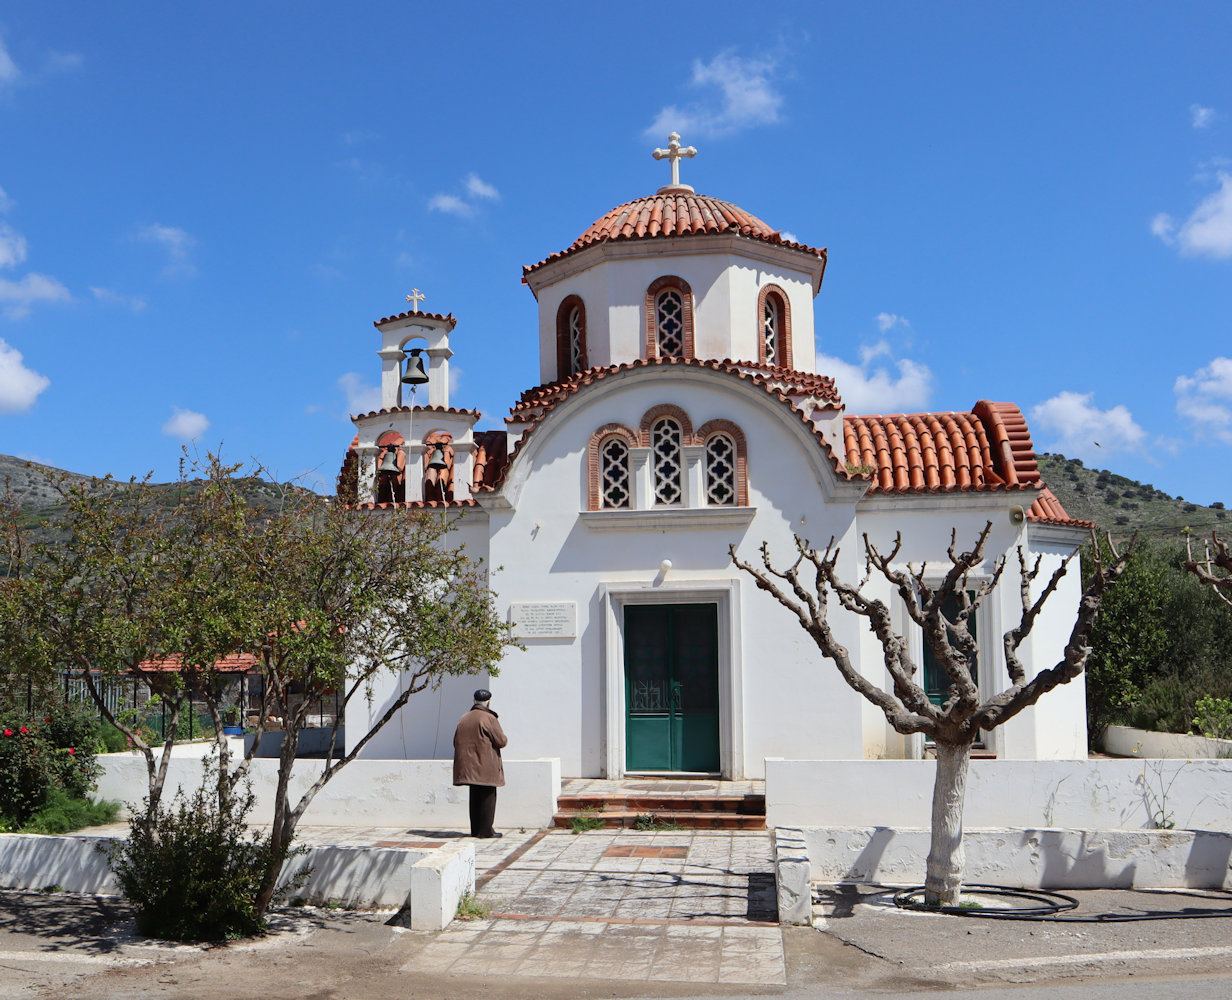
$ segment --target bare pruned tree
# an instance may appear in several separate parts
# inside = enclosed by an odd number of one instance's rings
[[[1078,614],[1061,659],[1052,666],[1032,674],[1017,654],[1050,597],[1055,593],[1077,550],[1063,559],[1033,598],[1031,591],[1042,573],[1042,555],[1032,560],[1018,547],[1020,614],[1017,624],[1003,634],[1003,648],[1010,686],[987,698],[978,689],[976,674],[979,647],[972,625],[976,612],[1001,581],[1007,558],[999,556],[988,575],[972,576],[982,564],[992,524],[988,522],[969,551],[957,552],[956,531],[947,550],[949,566],[939,583],[926,564],[899,566],[896,561],[902,549],[901,533],[885,554],[865,534],[866,576],[856,585],[840,579],[836,570],[839,552],[833,538],[822,552],[796,535],[796,559],[783,569],[773,565],[766,543],[762,543],[760,568],[738,558],[733,545],[729,550],[733,562],[790,611],[851,687],[882,710],[891,726],[901,734],[922,733],[936,741],[937,761],[925,895],[929,905],[956,905],[963,875],[962,817],[970,750],[981,732],[996,728],[1039,700],[1045,693],[1081,674],[1089,651],[1087,642],[1103,596],[1124,570],[1133,542],[1121,554],[1108,538],[1109,559],[1094,545],[1095,570],[1081,598]],[[885,691],[862,674],[852,662],[849,651],[835,638],[828,617],[831,593],[843,609],[863,617],[880,642],[892,689]],[[895,629],[895,613],[886,602],[864,592],[874,571],[888,581],[948,679],[948,693],[942,704],[933,704],[923,686],[921,671],[910,655],[908,640]]]
[[[1221,600],[1232,607],[1232,547],[1227,540],[1220,538],[1216,533],[1212,533],[1211,539],[1204,542],[1202,557],[1195,559],[1190,538],[1186,537],[1187,555],[1185,568],[1196,576],[1204,584],[1212,588]]]

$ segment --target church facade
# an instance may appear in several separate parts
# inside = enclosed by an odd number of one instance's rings
[[[814,306],[825,272],[827,251],[789,240],[754,215],[679,183],[679,136],[667,148],[673,183],[604,214],[566,249],[524,269],[523,280],[537,300],[541,384],[521,394],[501,431],[475,431],[480,413],[450,405],[448,372],[453,316],[412,311],[379,320],[382,407],[359,416],[339,487],[342,498],[362,509],[437,508],[455,517],[450,535],[491,567],[491,585],[524,647],[507,651],[497,677],[454,679],[418,696],[366,749],[365,757],[448,758],[453,727],[476,686],[491,688],[515,758],[558,757],[567,777],[671,772],[759,778],[769,758],[844,759],[919,757],[923,739],[901,736],[845,682],[791,615],[731,564],[729,549],[754,562],[764,541],[781,561],[794,552],[793,533],[822,546],[833,536],[847,580],[863,578],[863,535],[885,547],[901,532],[903,563],[927,563],[943,574],[952,531],[967,545],[991,521],[985,574],[998,556],[1009,556],[1005,581],[979,611],[979,687],[990,694],[1008,685],[999,636],[1018,621],[1017,546],[1042,556],[1047,570],[1083,542],[1088,526],[1068,516],[1040,478],[1026,421],[1015,404],[980,400],[967,412],[847,415],[835,380],[816,370]],[[987,736],[985,750],[1002,758],[1036,759],[1086,756],[1085,698],[1081,676]],[[1076,613],[1080,587],[1075,563],[1020,654],[1037,671],[1057,663]],[[861,673],[879,685],[888,680],[879,645],[862,620],[833,606],[830,619]],[[932,687],[921,636],[900,606],[902,631]],[[376,718],[398,688],[391,677],[366,708]],[[870,593],[897,602],[883,581],[872,579]]]

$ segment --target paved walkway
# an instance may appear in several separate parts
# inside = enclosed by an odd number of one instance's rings
[[[408,972],[586,978],[611,980],[781,985],[787,982],[782,939],[776,920],[771,842],[768,832],[712,831],[642,832],[615,830],[573,834],[567,831],[540,832],[526,839],[512,854],[480,874],[478,898],[492,913],[488,919],[455,922],[426,943],[403,968]]]

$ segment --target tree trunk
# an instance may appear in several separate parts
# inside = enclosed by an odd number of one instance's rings
[[[958,904],[964,866],[963,831],[963,809],[971,743],[945,743],[937,740],[937,764],[932,807],[931,845],[927,861],[925,889],[925,903],[935,906],[954,906]]]

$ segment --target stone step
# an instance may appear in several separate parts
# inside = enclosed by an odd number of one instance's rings
[[[748,815],[765,815],[765,796],[753,794],[747,795],[697,795],[637,793],[620,795],[560,795],[557,800],[558,810],[563,812],[591,809],[598,811],[622,810],[640,812],[664,812],[678,810],[693,812],[725,812]]]
[[[647,829],[723,829],[756,830],[765,828],[765,816],[712,810],[633,811],[611,809],[587,813],[572,810],[556,812],[553,821],[555,828],[570,829],[574,820],[581,814],[602,822],[603,828],[617,828],[636,829],[640,824]]]

